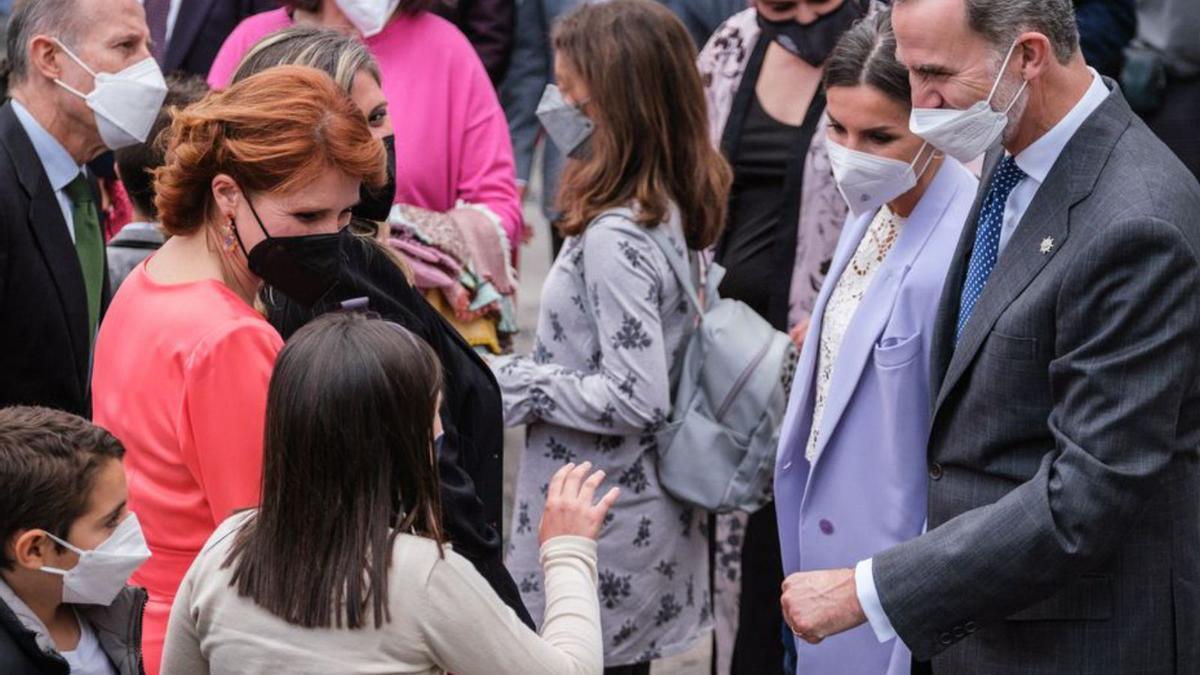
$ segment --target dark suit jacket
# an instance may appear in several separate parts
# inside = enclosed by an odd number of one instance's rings
[[[43,405],[90,417],[90,343],[85,285],[74,244],[48,179],[31,142],[17,118],[9,102],[0,107],[0,407],[18,404]],[[107,271],[101,305],[101,317],[107,307],[109,298]]]
[[[182,71],[206,77],[218,51],[232,30],[244,19],[254,14],[276,9],[279,5],[278,0],[181,0],[178,16],[161,65],[164,72]]]
[[[1200,284],[1200,185],[1133,113],[1110,81],[1113,91],[1068,143],[1001,255],[956,348],[953,339],[964,278],[977,229],[978,200],[952,260],[932,341],[933,420],[929,450],[928,533],[874,557],[874,576],[882,606],[903,641],[938,673],[1200,673]],[[991,152],[981,184],[981,199],[1002,153]]]
[[[435,13],[452,22],[467,36],[485,67],[494,86],[499,86],[509,67],[512,57],[516,16],[516,0],[439,0],[434,8]]]

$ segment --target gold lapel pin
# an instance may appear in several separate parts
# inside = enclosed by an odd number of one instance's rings
[[[1040,245],[1040,250],[1042,254],[1049,254],[1052,250],[1055,243],[1053,237],[1047,237],[1043,239]]]

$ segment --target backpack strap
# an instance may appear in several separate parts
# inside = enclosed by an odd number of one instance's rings
[[[703,318],[704,314],[704,307],[696,290],[695,282],[691,280],[691,267],[683,256],[671,245],[671,241],[663,231],[661,223],[658,227],[641,227],[647,236],[658,246],[663,255],[667,258],[667,262],[683,290],[684,294],[696,309],[696,313]],[[633,212],[627,208],[606,210],[603,215],[612,215],[620,217],[638,225]]]

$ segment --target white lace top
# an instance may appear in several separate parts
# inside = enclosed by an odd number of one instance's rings
[[[816,458],[822,420],[832,380],[833,371],[841,345],[851,322],[873,278],[897,240],[905,220],[892,212],[885,204],[880,209],[859,243],[852,260],[837,281],[824,312],[820,339],[815,387],[815,396],[811,430],[805,454],[806,459],[811,463]]]

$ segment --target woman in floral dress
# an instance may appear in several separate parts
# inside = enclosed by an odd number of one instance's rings
[[[616,0],[610,3],[582,6],[563,19],[555,33],[556,79],[561,89],[549,86],[538,113],[550,136],[570,158],[558,199],[567,239],[545,282],[535,350],[531,355],[493,361],[503,393],[507,425],[529,424],[517,489],[508,564],[536,621],[544,611],[535,517],[542,509],[547,481],[563,463],[590,461],[623,490],[599,539],[599,584],[607,675],[648,673],[651,660],[685,651],[711,629],[706,513],[672,499],[659,485],[654,434],[669,417],[673,366],[696,326],[696,314],[652,235],[666,238],[677,256],[709,246],[720,232],[730,179],[729,167],[708,140],[703,91],[686,30],[670,12],[649,0]]]

